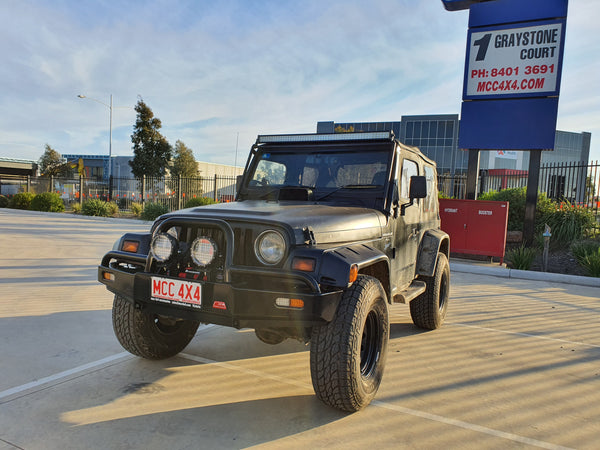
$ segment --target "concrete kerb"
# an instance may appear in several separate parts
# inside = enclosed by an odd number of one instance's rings
[[[594,287],[600,287],[600,278],[589,277],[572,275],[511,269],[499,266],[487,266],[479,264],[473,264],[451,261],[450,264],[451,271],[459,272],[508,278],[571,284]]]

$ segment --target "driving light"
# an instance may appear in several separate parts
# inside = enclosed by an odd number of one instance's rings
[[[158,233],[153,239],[151,243],[151,251],[155,259],[160,262],[164,262],[168,260],[172,255],[177,246],[177,243],[174,237],[168,234],[162,233]]]
[[[212,239],[205,237],[197,237],[192,244],[190,252],[192,260],[199,266],[203,267],[209,265],[214,259],[217,249],[216,245]]]
[[[286,249],[286,245],[283,236],[278,232],[271,230],[269,230],[262,233],[255,242],[255,253],[257,257],[263,264],[270,265],[278,264],[283,259]]]

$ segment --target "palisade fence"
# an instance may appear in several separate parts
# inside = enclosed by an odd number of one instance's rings
[[[63,200],[68,210],[73,203],[82,203],[87,200],[94,199],[116,202],[121,210],[129,210],[132,203],[159,203],[165,205],[172,211],[183,208],[188,201],[194,198],[205,197],[221,202],[229,202],[235,200],[236,186],[236,176],[194,177],[189,178],[179,177],[165,177],[119,178],[111,177],[111,183],[102,182],[96,179],[88,178],[23,177],[2,175],[0,179],[0,194],[10,197],[19,192],[30,192],[37,194],[44,192],[57,192]]]
[[[574,205],[591,209],[598,214],[600,207],[600,161],[590,162],[553,163],[541,165],[540,172],[538,191],[546,194],[548,198],[558,202],[568,202]],[[483,193],[493,191],[498,191],[511,188],[521,188],[527,186],[528,172],[521,170],[501,170],[480,170],[478,182],[478,192]],[[438,178],[438,189],[443,196],[453,198],[462,199],[466,198],[466,174],[441,174]]]
[[[188,200],[199,197],[208,197],[220,202],[234,201],[236,193],[236,176],[194,177],[190,178],[170,177],[155,178],[145,177],[139,179],[111,177],[111,184],[88,178],[65,179],[61,178],[4,176],[0,177],[0,194],[9,197],[19,192],[30,192],[37,193],[53,191],[61,195],[68,209],[71,204],[91,199],[114,200],[122,210],[129,210],[132,202],[143,203],[153,202],[167,205],[170,210],[182,209]],[[572,204],[591,209],[600,217],[600,162],[591,162],[547,164],[541,166],[538,190],[556,201],[567,201]],[[479,193],[527,186],[528,171],[499,169],[501,170],[481,170],[478,182]],[[460,199],[464,199],[466,195],[466,174],[441,174],[438,178],[438,189],[443,196]]]

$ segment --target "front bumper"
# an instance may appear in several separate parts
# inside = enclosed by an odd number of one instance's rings
[[[151,292],[152,277],[157,276],[139,269],[144,266],[146,260],[145,256],[113,251],[106,254],[98,268],[98,280],[106,286],[108,290],[134,303],[136,307],[156,314],[239,328],[291,327],[302,328],[332,321],[343,291],[321,292],[319,286],[312,278],[300,272],[284,273],[275,269],[237,268],[233,267],[229,269],[233,279],[237,279],[236,275],[270,279],[277,279],[277,286],[296,286],[300,284],[309,288],[299,291],[280,289],[258,289],[232,283],[225,283],[185,280],[201,287],[202,297],[202,305],[187,306],[180,303],[166,303],[153,298]],[[286,308],[277,306],[275,302],[279,298],[292,298],[302,300],[305,305],[301,308]],[[179,279],[160,276],[166,280],[180,281]],[[129,268],[122,263],[130,264]]]

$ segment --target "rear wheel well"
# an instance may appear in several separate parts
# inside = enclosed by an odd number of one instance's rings
[[[390,290],[390,286],[389,267],[385,261],[379,261],[369,266],[361,268],[358,273],[361,274],[371,276],[375,278],[380,282],[384,289],[386,293],[388,299],[391,299]]]
[[[443,253],[449,260],[450,255],[449,246],[449,239],[446,238],[445,240],[444,238],[440,244],[439,253]]]

